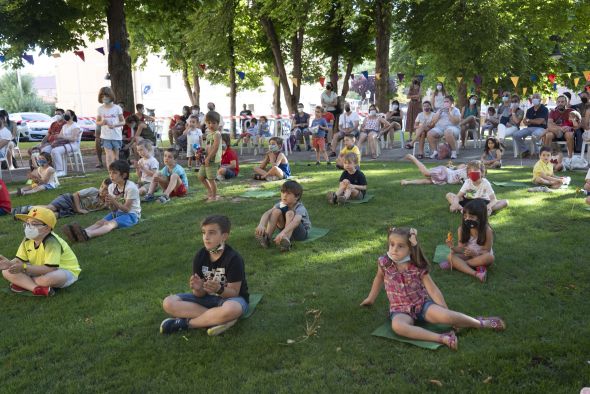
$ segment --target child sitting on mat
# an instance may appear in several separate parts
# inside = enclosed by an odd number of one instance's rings
[[[365,196],[367,188],[367,182],[365,176],[358,167],[358,159],[356,153],[348,153],[344,158],[344,170],[340,177],[339,189],[335,192],[328,192],[327,199],[330,204],[341,204],[350,199],[357,200],[362,200]]]
[[[255,235],[257,240],[263,248],[268,248],[275,230],[280,231],[274,238],[274,242],[283,252],[290,250],[292,241],[302,241],[308,238],[309,232],[311,229],[311,223],[307,210],[301,201],[303,190],[300,184],[295,181],[287,180],[281,187],[281,200],[270,209],[263,214],[255,231]]]
[[[139,192],[135,183],[129,180],[130,167],[126,160],[115,160],[109,166],[109,175],[112,182],[108,187],[108,193],[105,197],[106,202],[112,212],[88,228],[84,229],[77,223],[68,224],[62,227],[62,231],[68,238],[72,242],[85,242],[93,238],[104,235],[118,228],[127,228],[136,225],[140,219],[141,211]]]
[[[467,175],[468,177],[461,188],[458,194],[447,193],[446,198],[450,205],[450,212],[460,212],[469,201],[477,198],[482,199],[486,202],[488,215],[492,215],[492,212],[498,211],[508,206],[508,200],[497,200],[496,196],[489,181],[484,178],[485,174],[485,168],[480,161],[472,161],[467,164]]]
[[[462,313],[453,311],[448,308],[443,296],[429,274],[428,263],[418,243],[416,230],[412,228],[391,228],[388,232],[388,252],[378,259],[377,273],[375,277],[368,297],[362,302],[360,306],[368,306],[374,303],[380,291],[384,287],[390,304],[389,313],[392,330],[398,335],[413,339],[441,343],[454,350],[458,349],[458,340],[453,330],[447,333],[439,334],[420,327],[415,326],[415,323],[428,323],[452,325],[457,328],[489,328],[499,332],[505,329],[505,322],[500,317],[483,317],[473,318]]]
[[[291,176],[291,172],[288,160],[284,154],[280,151],[282,144],[282,139],[278,137],[273,137],[269,139],[269,149],[259,166],[254,168],[254,179],[258,180],[277,181],[275,180],[285,179]],[[271,168],[267,172],[266,169],[269,164]]]
[[[206,217],[201,224],[201,230],[204,247],[199,250],[193,259],[193,265],[192,274],[189,280],[191,292],[172,295],[165,298],[163,302],[163,308],[166,313],[174,317],[163,320],[160,326],[160,332],[164,335],[191,328],[208,328],[207,332],[209,336],[219,335],[235,324],[240,317],[248,311],[249,305],[249,297],[244,266],[244,261],[240,254],[226,243],[229,237],[231,224],[229,218],[218,214]]]
[[[159,161],[153,156],[154,152],[154,146],[150,140],[143,139],[137,145],[137,150],[140,157],[136,165],[136,173],[139,180],[138,184],[140,196],[142,196],[148,193],[149,187],[159,169]]]
[[[569,185],[571,178],[569,177],[558,177],[554,176],[553,167],[551,161],[551,150],[549,147],[543,146],[540,150],[538,163],[537,161],[533,169],[533,183],[543,186],[547,186],[554,189],[559,189],[563,185]]]
[[[17,190],[16,195],[26,195],[48,190],[56,189],[59,185],[59,181],[55,170],[52,166],[52,155],[46,152],[41,152],[37,160],[38,167],[34,169],[29,173],[28,178],[32,181],[31,185],[25,186]]]
[[[148,192],[143,201],[148,202],[156,200],[154,193],[160,186],[163,190],[163,194],[157,198],[160,203],[168,203],[172,197],[184,197],[188,192],[188,179],[184,170],[176,161],[176,151],[172,148],[167,148],[164,153],[164,167],[154,175],[153,179],[149,187]]]
[[[361,166],[360,165],[361,159],[361,153],[359,149],[355,144],[356,139],[354,135],[345,135],[343,138],[344,144],[343,148],[342,148],[336,161],[336,167],[340,169],[344,169],[344,157],[350,153],[354,153],[357,157],[357,165]]]
[[[0,216],[6,215],[7,214],[11,212],[11,202],[9,193],[7,188],[6,185],[2,179],[0,179]]]
[[[488,223],[488,219],[486,203],[480,199],[475,199],[466,204],[463,210],[462,224],[457,231],[458,245],[455,247],[451,237],[447,238],[446,244],[450,247],[451,251],[448,256],[448,260],[441,263],[440,268],[444,270],[448,270],[455,269],[474,277],[485,283],[487,276],[487,266],[494,263],[493,242],[494,234]]]
[[[437,185],[456,184],[463,182],[467,178],[466,167],[463,163],[455,168],[444,166],[438,166],[429,170],[414,156],[408,153],[404,158],[414,163],[425,177],[425,179],[403,180],[400,182],[402,186],[407,185],[433,184]]]
[[[482,162],[486,168],[501,168],[502,164],[502,152],[501,147],[499,142],[496,138],[492,137],[488,137],[486,141],[484,151],[481,157]]]

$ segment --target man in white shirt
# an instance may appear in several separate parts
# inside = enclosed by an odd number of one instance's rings
[[[354,135],[355,137],[359,134],[358,128],[360,120],[358,113],[351,111],[350,103],[345,103],[344,111],[339,117],[339,125],[338,132],[334,134],[331,143],[331,148],[330,157],[337,157],[336,149],[338,142],[343,139],[347,135]]]
[[[458,108],[454,107],[454,99],[451,95],[447,95],[444,99],[443,104],[443,108],[440,108],[434,115],[432,120],[435,124],[433,128],[427,134],[428,141],[432,152],[431,159],[435,159],[438,157],[438,153],[437,149],[440,138],[444,135],[446,142],[450,145],[451,151],[451,159],[457,159],[457,139],[459,139],[460,133],[459,125],[461,118],[461,113]]]

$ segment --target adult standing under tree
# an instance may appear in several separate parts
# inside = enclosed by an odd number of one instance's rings
[[[409,100],[407,112],[405,130],[409,132],[409,138],[411,141],[415,126],[415,120],[420,112],[422,112],[422,107],[421,102],[422,98],[421,91],[421,85],[420,81],[416,78],[414,78],[408,92],[407,97]],[[412,149],[412,145],[410,143],[406,144],[406,149]]]
[[[338,113],[337,111],[338,97],[337,93],[333,91],[333,86],[331,82],[327,82],[325,89],[321,96],[321,105],[325,111],[329,112],[333,115],[334,119],[334,124],[335,124]],[[329,139],[332,135],[327,135]]]
[[[105,150],[105,157],[107,169],[111,163],[119,158],[119,152],[122,147],[122,127],[125,123],[122,108],[115,104],[115,97],[113,91],[108,87],[104,87],[99,90],[98,101],[103,104],[98,108],[98,114],[96,124],[101,126],[101,142],[102,146]]]

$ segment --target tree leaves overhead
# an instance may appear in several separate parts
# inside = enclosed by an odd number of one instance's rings
[[[19,88],[16,71],[12,71],[3,75],[0,79],[0,108],[6,109],[9,113],[18,112],[38,112],[49,113],[50,109],[50,105],[46,104],[38,95],[33,86],[33,77],[29,75],[21,75],[21,87]]]

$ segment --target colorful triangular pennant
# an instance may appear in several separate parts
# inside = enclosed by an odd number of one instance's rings
[[[26,54],[22,54],[24,55],[21,55],[21,58],[28,62],[29,64],[34,65],[34,60],[33,55]]]
[[[510,78],[515,88],[517,86],[519,79],[519,77],[517,76],[514,76],[510,77]]]
[[[547,76],[550,82],[553,83],[555,82],[556,76],[554,73],[549,73],[551,74],[547,74],[549,75]]]
[[[199,64],[199,66],[203,72],[206,70],[206,64]]]
[[[381,79],[381,73],[376,73],[375,76],[376,79],[379,80]]]
[[[280,80],[278,76],[271,76],[271,78],[275,84],[276,85],[277,85],[278,87],[279,83]]]
[[[445,76],[437,76],[437,81],[443,83],[445,82],[446,78]]]
[[[577,77],[573,79],[574,85],[576,87],[577,87],[579,82],[581,78],[579,77]]]
[[[522,90],[523,97],[524,95],[525,97],[528,89],[527,87],[523,87]]]
[[[583,74],[586,80],[586,81],[590,81],[590,71],[583,71]]]
[[[402,82],[405,76],[405,74],[403,73],[397,73],[397,76],[400,83]]]
[[[237,71],[238,76],[240,80],[244,80],[245,76],[245,73],[241,71]]]
[[[366,78],[364,79],[368,79],[369,73],[368,75],[368,71],[362,71],[362,75]]]
[[[105,54],[104,47],[98,47],[94,49],[96,50],[96,51],[100,53],[104,56]]]
[[[462,82],[463,78],[462,76],[460,76],[456,77],[456,78],[459,84]]]
[[[79,57],[82,61],[85,61],[85,55],[83,50],[78,50],[74,51],[74,54]]]
[[[293,86],[297,87],[299,84],[299,82],[297,78],[293,77],[292,76],[291,80],[293,84]]]
[[[499,81],[499,77],[497,76],[495,76],[494,79],[497,84]]]

